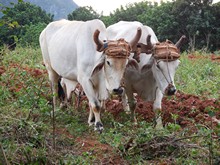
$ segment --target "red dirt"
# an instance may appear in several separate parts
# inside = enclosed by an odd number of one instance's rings
[[[206,56],[202,55],[198,55],[190,54],[189,53],[188,58],[192,60],[201,59],[207,59],[208,58],[214,62],[220,62],[220,56],[215,54],[211,54]]]
[[[2,66],[0,66],[0,76],[5,72],[5,68]]]
[[[35,68],[30,68],[26,66],[27,67],[23,67],[18,64],[13,63],[8,67],[13,68],[19,68],[19,71],[26,71],[27,72],[34,77],[41,77],[42,75],[47,73],[47,71],[45,70],[43,70]]]
[[[98,139],[94,139],[91,137],[87,137],[82,138],[78,138],[74,141],[78,144],[78,148],[81,154],[85,153],[89,155],[94,155],[98,158],[100,159],[98,163],[99,165],[101,161],[101,164],[111,165],[115,164],[113,165],[127,164],[125,160],[123,160],[120,156],[113,152],[113,148],[109,145],[107,144],[103,144],[98,141],[96,140]],[[110,153],[112,154],[109,154]],[[104,156],[105,155],[107,156]]]
[[[220,111],[216,111],[220,109],[220,101],[215,99],[200,98],[200,97],[188,94],[185,94],[179,91],[178,91],[176,95],[170,98],[164,97],[162,101],[162,111],[163,115],[162,116],[164,126],[168,123],[173,123],[174,121],[171,114],[178,114],[177,123],[183,127],[189,126],[190,125],[194,123],[188,119],[194,119],[195,121],[196,122],[208,125],[210,124],[211,118],[208,114],[210,110],[215,110],[215,117],[217,120],[213,120],[214,125],[215,124],[220,121]],[[135,111],[137,115],[140,118],[149,122],[152,122],[153,116],[154,118],[154,113],[152,109],[152,102],[146,102],[140,99],[141,98],[135,98],[138,100],[137,103]],[[107,105],[107,111],[111,112],[116,119],[120,117],[120,113],[123,112],[123,107],[121,102],[118,102],[114,100],[109,100],[106,105]]]
[[[56,128],[56,134],[59,138],[59,136],[63,136],[68,139],[71,140],[73,140],[75,144],[73,149],[77,154],[82,156],[85,155],[91,155],[97,157],[95,158],[99,158],[94,162],[93,161],[94,164],[113,165],[118,165],[125,164],[123,165],[129,164],[115,152],[114,152],[112,147],[110,145],[99,142],[92,134],[89,136],[85,136],[77,137],[77,138],[71,134],[70,134],[66,128]]]

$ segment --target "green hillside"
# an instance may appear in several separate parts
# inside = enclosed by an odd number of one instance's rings
[[[72,0],[38,0],[24,0],[25,2],[29,2],[31,3],[39,6],[48,13],[50,13],[54,15],[54,20],[62,19],[63,18],[67,18],[67,15],[77,8],[78,8],[78,5]],[[4,6],[10,6],[10,3],[17,3],[17,0],[0,0],[0,4],[2,4]],[[4,14],[0,13],[0,17]]]

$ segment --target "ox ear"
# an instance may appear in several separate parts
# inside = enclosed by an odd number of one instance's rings
[[[144,73],[150,70],[152,66],[151,64],[145,64],[141,69],[141,73]]]
[[[90,76],[93,76],[99,72],[103,67],[105,63],[105,61],[103,60],[95,66],[92,72],[92,75]]]
[[[149,71],[149,68],[150,70],[154,62],[154,60],[153,55],[149,60],[147,64],[144,65],[141,69],[141,73],[145,73],[145,72]]]
[[[137,71],[139,68],[138,63],[135,61],[137,60],[131,59],[130,58],[126,67],[131,67],[136,69]]]

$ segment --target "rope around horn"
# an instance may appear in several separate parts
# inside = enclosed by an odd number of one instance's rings
[[[104,51],[107,56],[114,58],[128,58],[130,55],[130,51],[131,49],[129,44],[124,39],[120,39],[116,41],[108,41],[108,45]]]
[[[167,40],[166,42],[158,43],[153,47],[153,55],[155,59],[167,61],[172,61],[176,60],[180,58],[180,54],[179,50],[171,41]]]

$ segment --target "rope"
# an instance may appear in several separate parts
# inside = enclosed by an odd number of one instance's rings
[[[156,59],[168,61],[174,61],[180,58],[180,55],[179,50],[171,41],[167,40],[166,42],[158,43],[153,47],[153,54]]]
[[[167,62],[172,61],[173,61],[173,58],[171,52],[169,48],[169,44],[166,44],[166,51],[167,49],[165,56],[166,54],[166,64],[168,72],[168,77],[169,75],[170,83],[168,79],[163,72],[160,67],[158,67],[161,72],[169,85],[172,85],[173,82],[171,77],[170,74],[169,65],[168,67],[169,63]],[[155,59],[157,63],[157,65],[159,65],[157,61],[159,59]],[[160,59],[160,60],[165,61],[164,59]],[[155,50],[154,48],[154,54],[155,52],[156,48]]]
[[[106,49],[104,50],[105,54],[109,57],[116,58],[128,58],[130,55],[130,46],[124,39],[120,39],[116,41],[108,41],[108,45]]]

